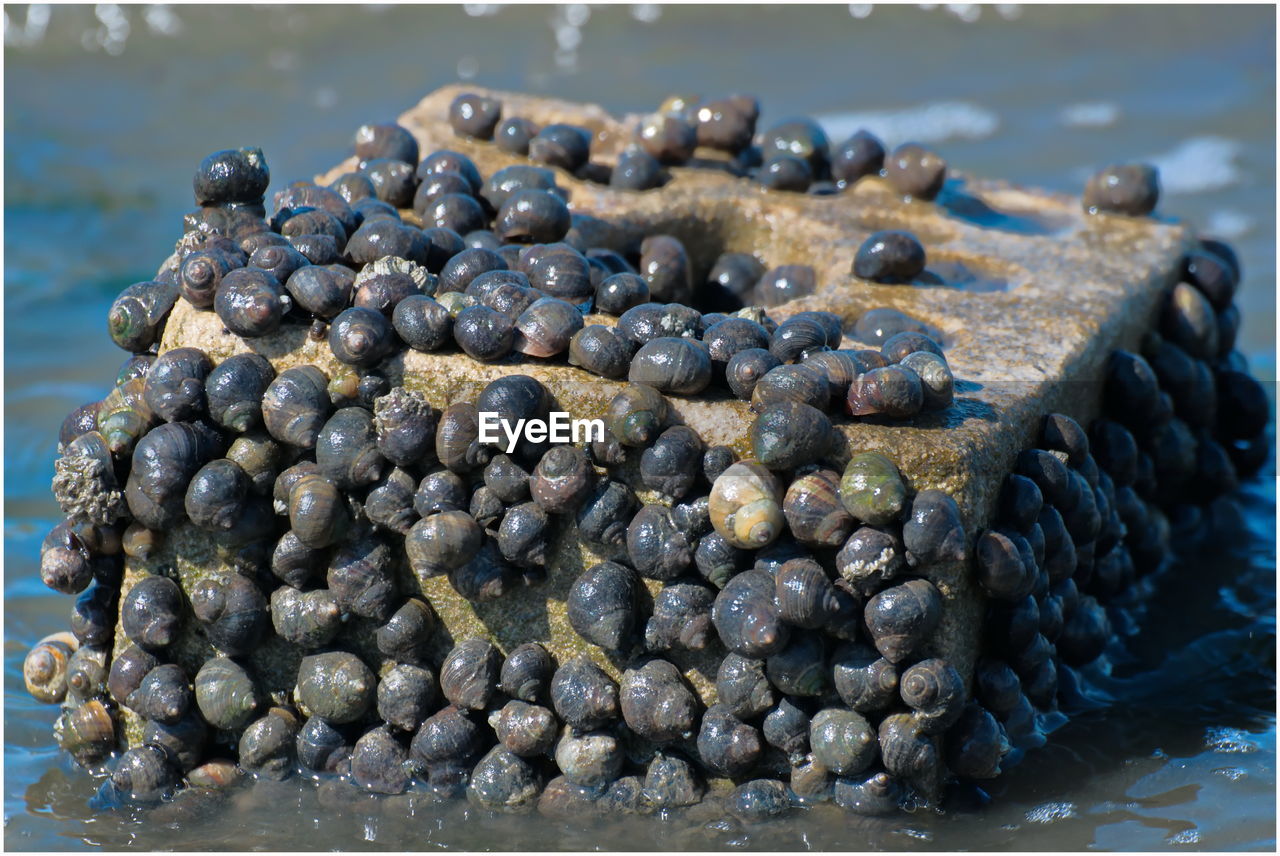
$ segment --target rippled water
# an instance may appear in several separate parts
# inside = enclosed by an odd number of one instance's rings
[[[405,799],[335,810],[308,788],[263,788],[238,797],[233,814],[171,826],[87,809],[97,783],[57,751],[49,731],[56,712],[26,696],[19,669],[28,646],[66,623],[70,600],[44,590],[36,570],[39,542],[58,516],[48,490],[58,425],[66,411],[105,392],[122,357],[104,333],[105,311],[116,291],[151,274],[180,232],[194,164],[211,149],[256,143],[267,152],[276,184],[322,170],[347,152],[355,126],[392,117],[435,86],[456,79],[599,102],[616,111],[649,109],[670,92],[754,92],[764,102],[766,123],[793,112],[819,116],[835,138],[865,125],[891,141],[928,141],[964,171],[1075,193],[1089,169],[1111,159],[1146,157],[1160,164],[1165,191],[1160,210],[1235,242],[1246,268],[1241,345],[1260,377],[1275,379],[1275,10],[1261,7],[982,7],[664,8],[656,7],[115,7],[5,7],[5,843],[9,848],[385,848],[803,847],[900,849],[1275,848],[1275,466],[1245,491],[1247,532],[1185,560],[1161,580],[1142,628],[1103,683],[1115,703],[1074,721],[994,785],[983,810],[912,814],[873,824],[820,808],[762,828],[705,827],[676,819],[574,826],[526,818],[463,822],[467,809]]]

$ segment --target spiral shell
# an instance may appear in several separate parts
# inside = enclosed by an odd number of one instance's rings
[[[186,673],[176,663],[157,666],[147,673],[137,688],[126,699],[127,706],[140,716],[163,724],[174,725],[186,715],[192,704],[193,695]]]
[[[316,462],[322,473],[333,481],[339,489],[349,490],[375,483],[383,475],[387,462],[376,444],[376,430],[372,415],[363,407],[346,407],[338,410],[328,420],[317,436],[316,447]]]
[[[841,646],[832,657],[833,685],[843,702],[851,709],[860,713],[874,713],[888,708],[898,698],[899,686],[898,667],[870,647],[855,643]]]
[[[556,712],[565,723],[582,733],[603,727],[619,716],[619,698],[618,685],[602,670],[583,654],[562,664],[555,672],[550,685],[550,697]]]
[[[328,378],[317,367],[308,365],[291,368],[281,372],[267,388],[262,398],[262,414],[266,430],[278,441],[304,449],[314,448],[318,436],[332,409],[327,390]]]
[[[792,535],[802,544],[820,547],[837,547],[845,544],[854,525],[853,518],[843,505],[839,492],[840,477],[832,470],[819,469],[796,478],[787,489],[782,509]]]
[[[794,365],[777,365],[770,368],[751,385],[750,399],[752,412],[760,413],[773,404],[783,402],[800,402],[821,411],[828,405],[830,398],[829,386],[826,376],[812,365],[798,364]],[[725,371],[732,372],[743,367],[734,365],[740,356],[753,354],[753,351],[743,351],[732,360]]]
[[[502,655],[492,643],[482,638],[472,638],[460,642],[448,655],[441,666],[439,681],[441,691],[450,702],[459,707],[479,710],[484,708],[496,690],[502,663]]]
[[[668,419],[669,407],[665,397],[653,387],[634,383],[623,388],[609,403],[605,420],[607,429],[622,445],[637,447],[647,446],[655,440]]]
[[[880,754],[885,768],[890,775],[913,785],[928,798],[935,797],[940,787],[942,768],[938,738],[925,734],[913,714],[891,714],[882,721],[879,727]]]
[[[333,723],[345,723],[357,721],[374,703],[377,679],[359,658],[347,652],[335,651],[304,657],[299,666],[295,693],[298,700],[312,715],[318,715]]]
[[[59,746],[70,754],[76,762],[83,766],[89,766],[105,759],[116,746],[116,725],[110,710],[97,700],[91,700],[81,705],[64,710],[54,724],[54,733]]]
[[[783,650],[789,638],[789,632],[775,605],[775,582],[766,572],[751,570],[739,574],[731,579],[717,597],[713,607],[712,617],[721,640],[730,651],[751,657],[766,657]]]
[[[513,753],[522,756],[535,756],[547,753],[555,743],[558,730],[558,723],[552,711],[542,706],[512,699],[501,709],[490,716],[489,721],[500,743]]]
[[[717,704],[708,708],[704,714],[696,743],[698,755],[704,767],[721,775],[732,777],[741,776],[752,768],[761,755],[762,749],[760,733],[757,729],[741,721],[725,705]]]
[[[566,614],[573,629],[586,640],[609,650],[622,650],[630,644],[636,621],[637,580],[634,572],[622,565],[612,562],[604,562],[587,569],[575,581],[566,597]]]
[[[343,611],[362,617],[383,621],[389,618],[397,603],[396,584],[393,571],[396,560],[388,543],[377,535],[367,535],[344,543],[335,551],[330,560],[327,573],[327,584]]]
[[[585,543],[606,557],[616,559],[625,556],[628,525],[635,513],[639,504],[633,492],[622,482],[610,479],[602,482],[579,508],[576,514],[576,523],[579,535]]]
[[[667,585],[655,596],[653,612],[646,625],[644,635],[646,648],[651,651],[664,651],[677,646],[691,651],[702,650],[710,643],[712,630],[711,611],[716,592],[710,587],[697,583],[685,583],[675,582]]]
[[[477,555],[483,543],[483,531],[474,518],[462,511],[445,511],[428,516],[414,524],[405,539],[405,548],[413,571],[421,577],[435,576],[460,568]]]
[[[461,402],[450,405],[443,411],[438,424],[435,441],[436,456],[444,466],[458,473],[466,473],[472,470],[482,468],[490,461],[491,454],[488,448],[479,442],[479,416],[476,404]]]
[[[205,625],[204,630],[211,643],[222,652],[232,656],[249,653],[257,644],[267,624],[267,599],[249,578],[236,574],[223,583],[207,578],[191,588],[190,597],[193,611],[197,619]]]
[[[28,652],[23,663],[23,678],[28,693],[41,702],[51,704],[60,703],[67,694],[68,684],[68,667],[72,657],[79,647],[79,643],[73,635],[64,632],[44,637]]]
[[[910,515],[903,527],[903,542],[907,550],[907,560],[913,567],[947,561],[963,561],[967,554],[966,537],[959,509],[954,499],[940,490],[929,489],[918,492],[912,503]]]
[[[201,667],[194,680],[195,701],[201,715],[214,728],[237,731],[245,726],[252,718],[259,705],[259,694],[254,680],[244,668],[229,658],[219,657],[207,660]]]
[[[706,388],[712,379],[711,359],[705,346],[693,340],[668,336],[662,336],[645,342],[633,357],[629,369],[628,380],[633,384],[643,384],[651,386],[660,392],[684,395],[694,395]]]
[[[965,685],[959,674],[951,665],[939,659],[926,659],[907,669],[900,678],[900,691],[903,701],[916,711],[916,718],[920,728],[926,733],[938,733],[946,730],[959,719],[965,705]]]
[[[483,746],[483,737],[479,726],[470,719],[466,711],[452,705],[448,705],[424,721],[412,740],[410,751],[414,758],[426,764],[429,770],[434,767],[448,767],[464,765],[478,753]]]
[[[771,543],[780,535],[784,525],[781,491],[778,481],[765,467],[755,461],[741,461],[727,468],[714,483],[710,496],[711,521],[716,530],[730,545],[742,549],[757,549]]]
[[[766,664],[766,673],[771,683],[782,692],[792,696],[817,696],[826,689],[828,678],[825,666],[825,646],[822,634],[809,631],[799,631],[790,634],[789,640],[785,647],[767,657]]]
[[[956,723],[947,734],[945,744],[945,755],[947,767],[958,776],[971,779],[989,779],[1000,775],[1000,763],[1011,748],[1003,727],[992,714],[976,704],[968,704]]]
[[[298,732],[295,741],[295,755],[299,763],[304,769],[318,772],[331,771],[349,757],[352,748],[340,730],[319,716],[312,716],[306,721]]]
[[[274,370],[269,362],[257,354],[235,354],[223,361],[204,378],[203,392],[206,397],[209,415],[218,425],[243,434],[262,423],[262,396],[275,377]]]
[[[696,432],[683,424],[667,428],[649,448],[645,449],[640,458],[640,476],[646,487],[674,499],[682,498],[690,491],[697,477],[700,463],[704,450],[704,444]]]
[[[174,284],[158,282],[140,282],[132,285],[123,290],[113,303],[108,314],[108,330],[114,342],[123,349],[135,353],[145,352],[158,341],[165,322],[179,295],[179,288]]]
[[[638,735],[655,743],[667,743],[692,737],[698,718],[698,702],[678,669],[667,660],[653,659],[637,668],[628,668],[622,675],[619,698],[624,722]]]
[[[900,663],[920,646],[933,632],[941,619],[942,598],[931,582],[917,579],[884,590],[870,599],[867,604],[865,614],[866,625],[876,647],[885,658],[895,663]]]
[[[391,470],[382,481],[368,493],[364,506],[364,513],[371,523],[386,530],[402,535],[406,534],[419,517],[414,507],[414,499],[417,483],[411,474],[397,467]]]
[[[837,610],[834,589],[824,570],[817,562],[807,559],[794,559],[784,563],[775,575],[776,592],[775,597],[777,609],[781,618],[794,626],[811,629],[822,627],[833,617]]]
[[[261,269],[244,267],[233,270],[223,276],[214,300],[214,309],[222,323],[231,332],[246,339],[265,336],[279,328],[285,314],[292,305],[292,299],[273,275]]]

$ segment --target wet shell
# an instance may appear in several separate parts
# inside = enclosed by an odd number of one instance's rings
[[[279,328],[285,314],[292,306],[292,299],[273,275],[261,269],[244,267],[230,271],[222,279],[214,300],[214,309],[222,323],[231,332],[246,339],[265,336]]]
[[[181,521],[184,511],[184,498],[189,483],[202,464],[217,456],[222,447],[222,439],[204,424],[166,423],[152,430],[139,441],[134,451],[132,467],[125,490],[125,498],[136,521],[151,529],[162,530],[171,528]]]
[[[839,477],[834,471],[822,469],[814,471],[795,479],[788,488],[783,503],[783,512],[791,533],[802,544],[821,547],[838,547],[846,543],[855,521],[842,504],[839,493]]]
[[[920,412],[924,405],[924,392],[920,376],[904,365],[890,365],[872,369],[858,376],[850,386],[846,399],[848,412],[855,417],[882,416],[891,419],[906,419]]]
[[[82,702],[95,698],[106,698],[107,688],[109,651],[106,646],[86,646],[81,646],[71,655],[66,666],[66,680],[67,696],[75,701]],[[24,660],[24,680],[27,676],[26,664]],[[57,634],[69,638],[75,638],[67,634]]]
[[[676,583],[665,585],[654,599],[653,613],[646,625],[644,633],[646,648],[651,651],[663,651],[677,646],[689,650],[703,650],[712,639],[711,609],[715,599],[715,591],[710,587],[696,583]]]
[[[568,360],[571,365],[579,366],[599,376],[615,379],[624,377],[628,371],[633,347],[612,328],[601,325],[588,325],[573,335],[568,345]]]
[[[1021,535],[1011,530],[993,529],[984,532],[979,538],[975,547],[979,582],[991,596],[1004,600],[1017,601],[1029,594],[1035,582],[1036,568],[1027,566],[1023,558],[1030,549]]]
[[[829,399],[829,386],[825,375],[812,366],[802,364],[798,365],[778,365],[770,369],[753,384],[751,392],[751,409],[757,413],[774,403],[788,401],[800,402],[820,410],[827,406]],[[736,369],[732,359],[727,371],[732,372]],[[755,351],[746,351],[741,354],[751,354]],[[740,355],[735,355],[735,361]]]
[[[667,660],[653,659],[638,668],[627,669],[622,676],[619,699],[624,722],[638,735],[655,743],[667,743],[692,737],[698,720],[698,702],[678,669]]]
[[[377,434],[372,414],[363,407],[346,407],[337,411],[331,416],[317,436],[316,447],[316,461],[321,473],[332,480],[338,488],[348,490],[371,484],[380,479],[388,464],[377,445]]]
[[[822,634],[808,631],[790,633],[790,639],[786,647],[766,659],[766,673],[771,683],[782,692],[794,696],[816,696],[825,690],[827,683],[825,648]]]
[[[156,657],[135,645],[130,645],[114,657],[108,676],[108,688],[111,698],[120,704],[124,704],[131,693],[139,687],[146,674],[159,665],[160,661]]]
[[[176,723],[168,724],[147,720],[142,733],[142,743],[160,747],[167,753],[171,762],[184,772],[193,771],[205,757],[208,734],[208,726],[193,707]],[[194,774],[189,777],[189,785],[200,787],[200,776]]]
[[[670,581],[680,576],[688,570],[692,562],[692,549],[687,536],[675,525],[669,508],[657,505],[645,505],[632,519],[627,530],[627,550],[632,564],[641,575],[651,579]]]
[[[377,715],[391,725],[404,731],[415,731],[423,720],[434,711],[438,693],[435,677],[427,668],[408,664],[397,664],[384,674],[378,684],[376,702]]]
[[[833,787],[832,798],[841,807],[854,814],[866,816],[877,816],[895,813],[899,810],[904,794],[900,782],[884,771],[877,771],[869,775],[863,774],[852,778],[841,777],[836,780]]]
[[[573,172],[588,162],[593,135],[589,130],[568,124],[552,124],[544,127],[530,140],[529,159],[537,163],[543,163]]]
[[[501,745],[490,750],[480,761],[472,772],[467,790],[468,799],[487,809],[508,812],[526,812],[534,809],[541,791],[541,780],[534,768],[516,754]]]
[[[336,766],[348,758],[352,749],[341,731],[320,717],[312,716],[306,721],[298,732],[295,741],[295,755],[302,768],[316,772],[333,771]]]
[[[240,767],[257,778],[278,781],[284,780],[292,774],[295,761],[295,748],[300,724],[292,712],[283,708],[272,708],[267,714],[249,725],[240,736],[238,755]]]
[[[84,766],[92,765],[106,758],[116,747],[115,721],[108,708],[99,701],[91,700],[79,706],[64,710],[54,724],[54,733],[59,746],[70,754],[76,762]]]
[[[581,732],[601,728],[619,716],[618,686],[607,674],[583,654],[563,664],[555,671],[550,688],[550,697],[556,712],[566,724]]]
[[[766,677],[764,661],[729,652],[721,660],[716,679],[716,685],[718,704],[740,719],[750,719],[762,714],[774,705],[776,697],[773,686]]]
[[[70,626],[75,637],[83,645],[95,645],[100,646],[110,644],[115,629],[117,590],[112,584],[96,583],[77,596],[72,612]]]
[[[671,809],[697,804],[702,798],[706,788],[692,764],[682,758],[672,755],[657,754],[647,767],[643,786],[644,800],[659,810]]]
[[[581,302],[593,295],[594,289],[590,275],[590,265],[582,254],[566,243],[536,244],[521,251],[515,269],[527,276],[531,285],[548,296],[575,303]]]
[[[664,396],[651,386],[633,383],[625,387],[610,401],[605,419],[606,426],[612,435],[625,446],[640,447],[649,445],[658,437],[668,418],[669,406]]]
[[[688,338],[697,335],[701,322],[701,315],[698,311],[680,303],[654,303],[640,303],[629,309],[619,317],[616,328],[619,333],[639,346],[657,338],[665,337]]]
[[[678,302],[686,305],[692,303],[692,281],[690,260],[684,246],[677,238],[669,235],[649,235],[641,242],[639,272],[646,282],[653,300],[664,302]]]
[[[916,718],[920,728],[927,733],[939,733],[949,728],[959,719],[965,705],[965,688],[964,681],[954,667],[939,659],[926,659],[914,665],[902,673],[900,680],[900,691],[903,701],[916,711]]]
[[[928,798],[935,796],[939,788],[942,771],[938,739],[924,734],[913,714],[893,714],[882,720],[879,729],[880,754],[886,771],[892,776],[912,784]]]
[[[70,633],[59,633],[44,638],[29,651],[23,662],[23,676],[27,691],[40,702],[52,704],[61,702],[67,693],[68,686],[67,675],[69,664],[80,643]]]
[[[74,525],[73,519],[69,518],[58,524],[44,539],[41,546],[41,579],[51,589],[66,594],[79,594],[93,581],[95,564],[94,555],[78,534],[83,527]]]
[[[459,510],[468,503],[466,485],[457,474],[448,470],[438,470],[424,476],[418,486],[414,499],[415,510],[423,517],[443,511]]]
[[[547,244],[561,241],[569,231],[571,223],[569,210],[564,200],[555,193],[535,187],[516,191],[509,196],[498,211],[494,224],[494,230],[504,242],[517,243]]]
[[[725,705],[717,704],[708,708],[703,716],[696,744],[700,760],[707,769],[724,776],[735,777],[743,775],[755,765],[762,752],[761,738],[758,730],[736,718]]]
[[[751,570],[739,574],[731,579],[717,597],[711,614],[721,640],[730,651],[751,657],[766,657],[783,650],[789,638],[789,632],[775,605],[775,582],[766,572]]]
[[[596,288],[594,304],[595,311],[620,316],[633,307],[650,302],[651,296],[647,282],[637,274],[625,270],[604,278]]]
[[[429,651],[429,644],[438,623],[434,612],[425,601],[410,597],[391,617],[386,623],[376,630],[375,639],[378,651],[391,660],[420,665],[425,662]]]
[[[511,697],[530,703],[540,702],[546,699],[551,679],[555,671],[554,662],[544,647],[536,642],[522,644],[511,651],[503,664],[500,675],[499,689]]]
[[[429,352],[442,348],[452,340],[453,319],[447,309],[431,297],[423,294],[415,294],[406,297],[396,304],[392,314],[392,323],[396,333],[405,344],[416,350]]]
[[[775,576],[776,592],[775,596],[778,612],[782,619],[797,627],[813,629],[824,626],[838,610],[834,589],[824,570],[817,562],[807,559],[794,559],[784,563]]]
[[[212,579],[205,579],[191,588],[190,595],[193,612],[201,623],[210,642],[223,653],[234,656],[248,653],[255,648],[267,624],[267,600],[255,584],[246,577],[234,574],[225,584]]]
[[[343,611],[362,617],[383,621],[389,618],[397,603],[396,585],[393,571],[396,559],[388,543],[379,536],[371,535],[346,542],[337,549],[330,560],[327,573],[327,584]]]
[[[595,473],[584,451],[574,446],[562,445],[552,447],[543,455],[529,478],[529,492],[534,502],[547,513],[560,514],[571,512],[582,502],[588,490],[595,481]]]
[[[947,767],[958,776],[971,779],[989,779],[1000,775],[1000,763],[1011,748],[1003,727],[990,713],[977,704],[969,704],[964,710],[958,721],[947,734],[945,744],[945,754]]]
[[[207,409],[205,381],[214,366],[207,354],[196,348],[176,348],[165,352],[156,359],[145,379],[144,395],[147,405],[155,415],[166,421],[192,421],[204,415]]]
[[[490,450],[479,442],[479,415],[475,404],[462,402],[450,405],[442,414],[436,431],[435,448],[437,457],[444,466],[455,472],[463,473],[482,468],[487,464],[491,456]]]
[[[350,305],[354,287],[354,276],[349,268],[339,265],[308,265],[300,267],[289,275],[285,281],[286,289],[294,301],[300,308],[325,321],[332,320]]]
[[[845,644],[838,649],[832,659],[833,684],[842,701],[852,710],[862,713],[873,713],[886,709],[897,701],[899,689],[899,676],[897,667],[890,661],[880,656],[878,652],[868,646],[860,644]]]
[[[187,676],[180,666],[170,664],[157,666],[148,672],[138,686],[126,699],[126,705],[139,715],[147,719],[170,725],[175,724],[184,717],[191,706],[193,697]]]
[[[158,282],[139,282],[124,289],[112,304],[108,314],[107,324],[112,340],[122,349],[135,353],[145,352],[158,342],[166,320],[179,295],[179,288],[174,284]]]
[[[314,448],[319,434],[333,409],[327,392],[328,378],[316,367],[308,365],[291,368],[281,372],[268,387],[262,398],[262,414],[266,430],[278,441],[304,449]]]
[[[935,630],[941,618],[942,601],[937,589],[926,580],[911,580],[903,584],[886,589],[870,599],[866,606],[865,621],[877,650],[891,662],[900,663],[913,653]]]
[[[952,404],[954,397],[954,376],[944,358],[938,355],[922,351],[917,351],[907,355],[900,360],[900,365],[914,372],[920,379],[923,400],[922,409],[926,412],[933,412],[947,409]]]
[[[501,709],[490,716],[489,721],[501,744],[510,751],[521,756],[536,756],[546,754],[555,744],[559,726],[554,713],[546,707],[513,699]]]
[[[710,494],[710,509],[711,521],[716,531],[732,546],[742,549],[757,549],[773,542],[781,533],[785,522],[781,508],[782,501],[780,485],[775,477],[762,465],[753,461],[742,461],[732,465],[716,479]]]
[[[116,477],[111,449],[107,437],[96,431],[89,431],[78,437],[64,448],[62,456],[55,461],[55,475],[52,485],[55,497],[64,513],[73,516],[86,518],[95,523],[107,525],[114,522],[125,512],[125,500]]]
[[[411,474],[397,467],[392,470],[380,484],[371,490],[365,501],[364,511],[370,522],[384,529],[403,535],[407,534],[411,527],[419,518],[414,506],[414,499],[417,483]]]
[[[815,407],[796,401],[779,401],[763,407],[750,428],[749,437],[754,457],[767,467],[776,470],[789,470],[814,463],[828,453],[834,443],[834,430],[828,417]]]
[[[428,764],[428,769],[445,768],[467,764],[484,746],[482,733],[479,726],[470,719],[465,711],[450,705],[428,718],[419,729],[411,743],[410,750],[415,760]]]
[[[449,573],[449,580],[456,592],[466,599],[475,602],[491,601],[504,596],[521,577],[515,568],[503,560],[491,537],[486,539],[485,545],[475,557],[463,566]]]
[[[378,727],[366,732],[356,743],[352,750],[350,764],[352,778],[362,789],[382,794],[400,794],[408,787],[413,766],[410,760],[408,748],[387,727]]]
[[[579,509],[576,515],[576,523],[580,537],[596,551],[615,559],[625,555],[628,525],[638,508],[639,503],[631,489],[621,482],[610,479],[603,482]]]
[[[462,511],[445,511],[430,515],[414,524],[405,539],[405,548],[412,570],[422,578],[447,573],[462,566],[476,556],[483,543],[483,531],[474,518]]]
[[[203,391],[207,399],[209,415],[219,425],[235,432],[245,432],[259,425],[262,419],[262,397],[276,375],[269,362],[257,354],[236,354],[226,359],[210,372],[203,385]]]
[[[288,642],[306,650],[312,650],[328,644],[342,627],[342,611],[333,593],[325,589],[302,592],[290,586],[281,586],[272,593],[270,600],[272,622],[277,635]]]
[[[549,545],[549,519],[545,511],[535,502],[525,502],[510,508],[506,511],[498,528],[497,539],[498,548],[506,560],[522,567],[540,567],[545,564]]]
[[[566,611],[569,622],[575,631],[586,640],[609,650],[623,650],[631,644],[636,624],[637,581],[634,572],[622,565],[612,562],[604,562],[587,569],[575,580],[566,598]]]
[[[297,686],[295,690],[297,699],[313,715],[320,716],[333,723],[345,723],[357,721],[374,704],[377,679],[365,664],[354,655],[341,651],[305,656],[299,665]]]
[[[688,339],[665,336],[651,339],[643,344],[633,358],[629,369],[628,378],[632,384],[647,384],[660,392],[684,395],[693,395],[699,393],[709,385],[712,377],[712,369],[710,357],[704,345]]]
[[[214,728],[237,731],[245,726],[252,718],[259,705],[259,695],[254,680],[244,668],[232,660],[224,657],[217,657],[205,661],[194,679],[194,693],[196,704],[202,717]]]
[[[359,367],[373,367],[393,351],[396,343],[395,336],[390,323],[382,312],[359,306],[354,306],[340,312],[333,320],[328,332],[328,343],[335,358],[344,363]]]
[[[110,777],[110,785],[114,794],[125,801],[141,805],[158,804],[179,782],[179,772],[171,761],[167,751],[155,745],[143,744],[126,750],[119,759]]]
[[[939,490],[927,489],[919,492],[912,502],[910,515],[903,526],[903,542],[907,550],[907,558],[912,567],[948,561],[963,561],[967,556],[966,538],[959,508],[951,497]]]
[[[300,541],[295,533],[289,531],[284,534],[277,543],[271,558],[271,571],[280,580],[290,586],[301,587],[308,583],[318,569],[325,564],[326,556],[321,548],[309,547]]]
[[[618,739],[613,733],[600,731],[576,734],[567,729],[555,747],[555,760],[565,778],[578,785],[600,789],[606,786],[619,776],[625,760],[623,749]]]
[[[147,576],[135,583],[120,602],[120,619],[123,631],[130,640],[147,649],[159,649],[171,644],[176,638],[183,618],[183,597],[178,585],[166,577],[156,576]]]
[[[496,690],[502,663],[502,654],[488,640],[473,638],[459,643],[445,659],[441,667],[439,680],[441,691],[450,702],[459,707],[479,710],[484,708]]]
[[[195,473],[187,488],[184,504],[187,515],[197,526],[210,531],[228,531],[234,528],[244,511],[251,483],[247,474],[234,462],[223,458],[206,464]]]

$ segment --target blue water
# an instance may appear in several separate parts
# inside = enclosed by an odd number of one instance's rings
[[[356,125],[391,118],[434,87],[456,79],[601,103],[616,111],[650,109],[671,92],[755,92],[764,104],[763,124],[797,113],[818,116],[836,136],[866,125],[893,142],[912,137],[931,143],[964,172],[1075,193],[1092,167],[1115,160],[1148,157],[1161,165],[1166,192],[1159,209],[1232,241],[1244,262],[1242,349],[1259,377],[1275,380],[1275,10],[1263,7],[875,7],[864,18],[861,7],[184,7],[5,7],[5,638],[5,844],[12,848],[167,847],[752,847],[1122,849],[1275,848],[1275,462],[1245,492],[1248,532],[1185,562],[1165,579],[1113,685],[1116,706],[1071,724],[994,786],[992,804],[978,814],[911,816],[881,824],[854,824],[838,812],[814,811],[764,830],[680,831],[656,821],[576,829],[526,819],[466,823],[464,807],[388,806],[340,812],[320,808],[308,792],[250,792],[228,818],[176,829],[87,810],[95,782],[55,750],[50,731],[55,710],[34,703],[21,687],[20,660],[36,638],[65,626],[70,600],[44,590],[35,571],[40,540],[58,517],[48,490],[58,425],[67,411],[105,393],[123,356],[104,333],[107,306],[124,285],[150,276],[180,234],[194,166],[211,149],[262,145],[277,185],[323,170],[347,153]]]

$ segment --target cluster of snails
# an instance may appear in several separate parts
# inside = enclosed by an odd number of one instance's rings
[[[524,117],[504,117],[502,100],[488,95],[464,92],[451,101],[447,120],[459,137],[493,142],[502,151],[566,170],[580,179],[602,183],[619,190],[642,191],[660,187],[669,180],[668,167],[715,169],[754,180],[769,190],[826,195],[838,194],[865,176],[882,176],[905,197],[932,201],[942,189],[946,178],[946,162],[934,152],[916,143],[906,143],[889,152],[875,135],[862,129],[834,148],[820,124],[809,118],[790,119],[773,125],[757,135],[756,128],[761,106],[752,95],[733,95],[713,100],[678,95],[666,99],[656,112],[641,119],[612,168],[590,161],[593,134],[589,129],[567,124],[554,124],[541,127]]]

